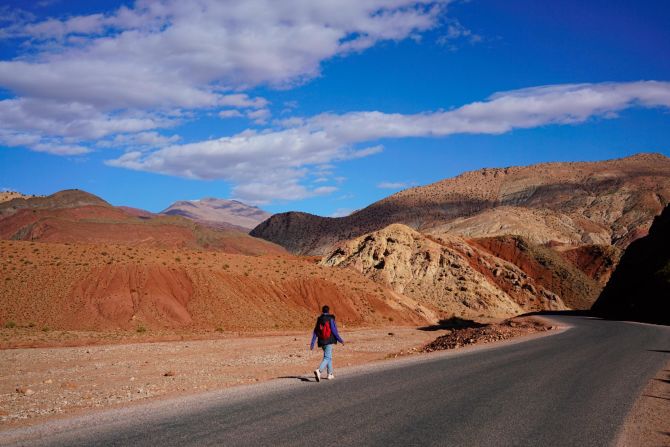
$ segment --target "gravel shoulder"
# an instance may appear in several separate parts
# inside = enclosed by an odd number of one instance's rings
[[[617,447],[633,446],[646,447],[670,445],[670,361],[668,361],[662,369],[650,380],[631,410],[616,444]]]
[[[86,413],[92,409],[113,408],[140,401],[184,395],[263,381],[274,378],[307,373],[320,363],[321,350],[309,351],[310,333],[284,333],[268,335],[220,335],[215,339],[102,345],[50,348],[43,347],[0,350],[0,430],[39,423],[49,418]],[[399,351],[409,351],[432,340],[436,334],[406,327],[342,330],[347,345],[337,347],[335,353],[335,368],[355,365],[384,359]]]

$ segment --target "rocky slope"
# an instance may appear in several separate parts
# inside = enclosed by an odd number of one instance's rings
[[[418,325],[437,320],[432,309],[378,285],[350,270],[331,269],[288,255],[248,256],[201,250],[161,249],[115,245],[58,244],[21,241],[0,241],[0,250],[3,254],[0,267],[0,323],[73,330],[135,329],[148,328],[265,331],[284,328],[301,329],[309,328],[322,305],[329,304],[344,325],[371,326],[393,323]]]
[[[660,154],[639,154],[626,158],[597,162],[563,163],[546,163],[523,167],[484,169],[467,173],[426,186],[408,189],[388,197],[346,217],[338,218],[325,218],[298,212],[277,214],[257,226],[250,234],[275,242],[296,253],[322,255],[337,243],[383,228],[393,223],[401,223],[423,232],[434,231],[438,233],[454,232],[471,237],[482,237],[506,234],[520,234],[537,243],[604,244],[625,248],[631,241],[646,234],[653,218],[670,200],[670,159]]]
[[[264,211],[257,207],[248,205],[235,200],[228,200],[213,198],[205,198],[200,200],[186,201],[180,201],[176,202],[166,209],[160,214],[181,216],[209,226],[228,228],[232,227],[248,231],[255,227],[263,221],[269,218],[271,214]]]
[[[242,231],[218,229],[207,227],[182,217],[156,215],[138,210],[112,206],[98,197],[79,190],[60,191],[50,196],[25,199],[14,199],[0,204],[0,239],[96,244],[122,244],[126,245],[171,248],[200,248],[254,255],[269,253],[285,253],[284,249],[272,243],[252,237]]]
[[[560,297],[537,282],[516,266],[456,237],[436,239],[429,238],[404,225],[394,224],[381,230],[364,235],[339,245],[321,261],[322,265],[354,269],[367,277],[423,304],[438,309],[443,317],[454,315],[470,318],[481,317],[507,317],[530,311],[549,309],[566,309],[565,304]]]
[[[627,248],[611,278],[600,296],[592,308],[595,314],[611,318],[642,321],[670,325],[670,206],[667,206],[662,213],[654,221],[648,236],[635,241]]]
[[[589,309],[598,296],[601,288],[597,281],[593,279],[552,249],[531,243],[520,236],[508,235],[489,238],[475,239],[472,244],[485,249],[497,257],[513,264],[534,280],[536,284],[560,296],[565,304],[572,309]]]
[[[558,253],[595,281],[602,287],[606,285],[621,257],[622,251],[616,247],[605,245],[583,245],[583,246],[563,248],[564,247],[556,247]]]

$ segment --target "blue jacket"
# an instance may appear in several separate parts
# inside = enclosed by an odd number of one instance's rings
[[[338,330],[335,321],[335,316],[330,314],[325,314],[325,312],[322,316],[328,315],[332,317],[330,320],[331,324],[332,335],[336,341],[334,343],[338,342],[340,343],[344,343],[338,332]],[[310,345],[310,349],[314,348],[315,341],[317,340],[317,336],[316,325],[313,331],[311,342]],[[333,342],[327,342],[324,344],[333,344]],[[318,319],[317,322],[318,325]]]

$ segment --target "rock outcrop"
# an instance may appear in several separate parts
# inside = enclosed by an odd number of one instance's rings
[[[507,317],[530,311],[550,309],[566,309],[565,305],[559,296],[536,282],[521,270],[512,264],[470,245],[460,238],[432,239],[404,225],[394,224],[381,230],[367,234],[341,244],[323,258],[321,265],[352,268],[367,277],[413,299],[422,304],[438,309],[442,316],[479,317]]]
[[[667,206],[662,213],[654,221],[648,235],[631,243],[624,253],[615,271],[592,309],[595,314],[610,318],[641,321],[670,325],[670,206]]]

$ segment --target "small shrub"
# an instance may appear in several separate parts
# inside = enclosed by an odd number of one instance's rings
[[[137,327],[136,331],[139,333],[144,333],[148,330],[143,326],[141,325]]]
[[[13,321],[7,321],[4,326],[6,328],[14,328],[16,327],[16,323]]]
[[[49,332],[51,330],[50,327],[46,326],[45,325],[42,329],[43,332]]]
[[[221,327],[217,327],[216,330],[216,332],[222,332],[225,330]]]

